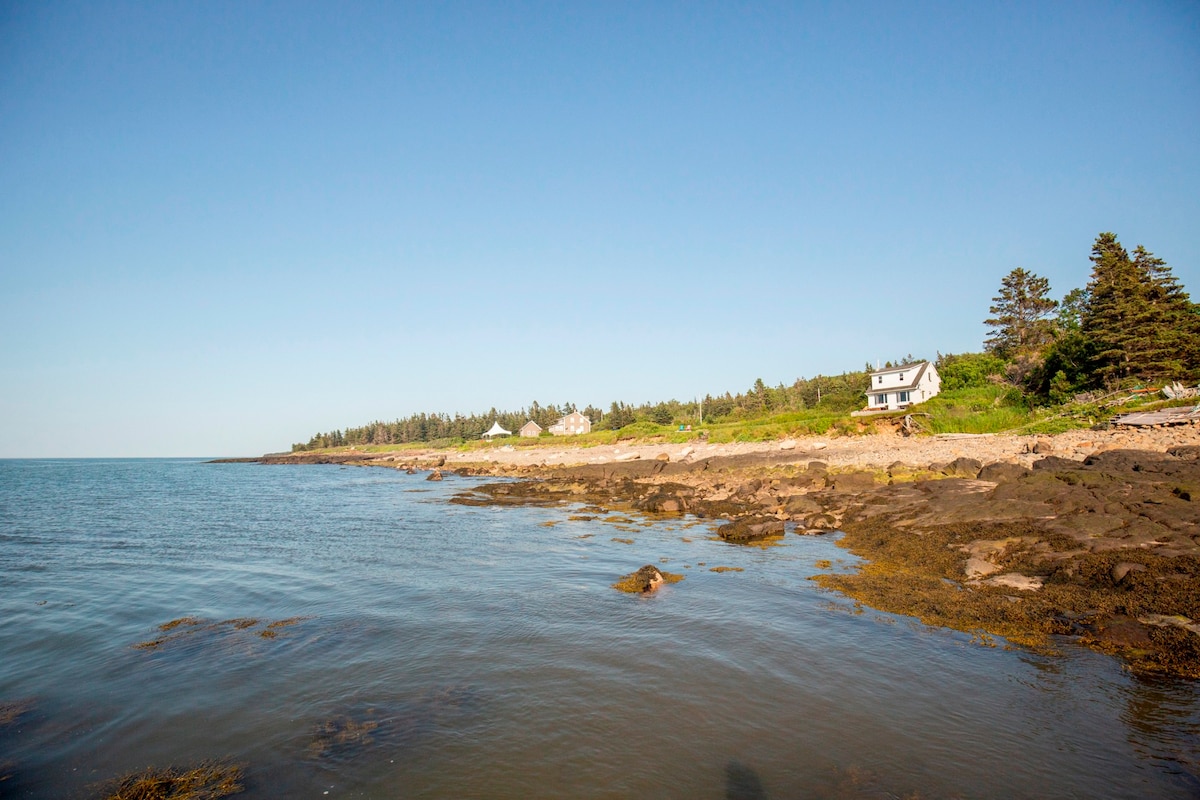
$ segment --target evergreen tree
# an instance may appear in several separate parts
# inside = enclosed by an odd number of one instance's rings
[[[1145,344],[1146,368],[1149,373],[1174,378],[1194,373],[1200,362],[1200,317],[1189,297],[1164,261],[1156,257],[1140,245],[1134,250],[1134,264],[1143,278],[1150,307],[1152,324],[1158,329],[1149,332],[1149,341]]]
[[[985,320],[985,324],[993,328],[985,344],[986,351],[1003,358],[1010,358],[1037,352],[1052,339],[1052,326],[1046,318],[1059,304],[1047,296],[1050,289],[1048,280],[1018,267],[1003,278],[1000,291],[989,310],[993,317]]]
[[[1076,288],[1068,292],[1059,303],[1058,310],[1055,320],[1056,334],[1060,335],[1069,332],[1078,332],[1081,328],[1083,315],[1090,302],[1090,296],[1087,289]]]
[[[1082,334],[1093,349],[1093,376],[1098,382],[1113,383],[1128,379],[1168,379],[1182,377],[1200,366],[1200,345],[1196,341],[1200,331],[1194,306],[1165,263],[1139,245],[1132,259],[1111,232],[1099,235],[1092,250],[1093,273],[1087,288],[1090,298],[1082,319]]]

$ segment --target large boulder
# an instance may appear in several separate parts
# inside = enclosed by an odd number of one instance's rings
[[[970,479],[976,478],[983,466],[979,460],[972,458],[964,457],[960,457],[955,459],[941,469],[942,474],[951,477],[958,477]]]
[[[1032,470],[1045,470],[1052,471],[1071,470],[1078,469],[1083,466],[1083,462],[1057,456],[1048,456],[1033,463]]]
[[[785,526],[783,521],[767,517],[750,516],[736,519],[718,528],[718,535],[727,542],[745,544],[783,536],[785,532]]]
[[[662,571],[652,565],[648,564],[643,566],[633,573],[623,576],[617,583],[613,584],[613,588],[630,593],[651,593],[667,583],[674,583],[682,580],[682,576],[676,575]]]
[[[636,502],[634,506],[643,511],[661,513],[680,513],[688,510],[689,504],[690,491],[681,486],[671,486],[662,488],[652,493],[645,498]]]
[[[831,477],[831,487],[834,491],[843,492],[859,492],[866,491],[876,488],[877,483],[874,474],[870,472],[849,472],[837,474]]]
[[[1030,474],[1031,470],[1019,464],[1004,462],[995,462],[982,466],[977,475],[977,479],[997,483],[1002,483],[1016,480]]]
[[[783,502],[783,509],[785,513],[794,517],[801,515],[806,515],[823,511],[823,506],[815,499],[809,495],[801,494],[786,497]]]

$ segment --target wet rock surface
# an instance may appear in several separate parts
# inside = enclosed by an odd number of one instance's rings
[[[759,516],[748,516],[739,518],[718,528],[718,535],[726,541],[737,543],[748,543],[765,541],[782,537],[785,533],[785,524],[782,520],[767,518]]]
[[[663,571],[652,565],[647,564],[636,571],[622,577],[613,587],[624,592],[638,594],[649,594],[669,583],[674,583],[682,580],[682,576],[677,575]]]

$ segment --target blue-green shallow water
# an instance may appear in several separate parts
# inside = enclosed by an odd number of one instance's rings
[[[383,469],[217,465],[185,460],[0,461],[0,703],[27,702],[31,709],[0,734],[0,798],[95,797],[98,784],[137,769],[226,757],[246,765],[246,797],[486,798],[549,797],[810,798],[831,797],[1099,798],[1194,797],[1200,794],[1200,690],[1191,683],[1134,679],[1109,659],[1068,645],[1055,658],[972,644],[967,637],[854,606],[808,581],[822,559],[849,564],[832,539],[789,536],[780,547],[746,549],[714,540],[707,525],[683,518],[628,526],[567,518],[580,509],[473,508],[445,502],[470,479],[450,478],[441,484]],[[648,561],[686,577],[647,599],[617,593],[609,584]],[[252,617],[256,626],[177,627],[178,637],[148,651],[133,646],[162,635],[157,626],[186,615],[214,623]],[[268,622],[305,617],[265,638]],[[711,573],[717,565],[744,568],[742,572]]]

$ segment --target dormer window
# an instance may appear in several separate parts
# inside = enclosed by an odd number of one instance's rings
[[[883,381],[883,376],[879,376],[877,380],[879,385],[882,385]]]
[[[904,380],[904,373],[900,373],[899,378],[900,382]]]

